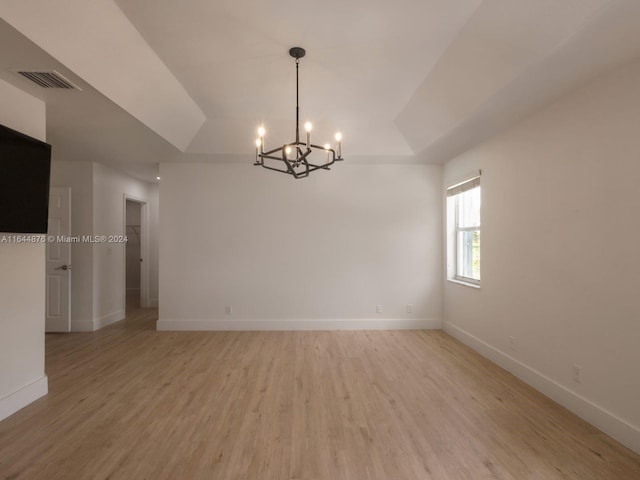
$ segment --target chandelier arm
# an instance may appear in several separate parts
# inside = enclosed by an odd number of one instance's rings
[[[302,153],[302,154],[297,160],[298,162],[302,161],[306,161],[307,156],[311,153],[311,150],[307,150],[306,152]]]
[[[309,171],[312,172],[316,170],[323,169],[330,169],[328,168],[331,164],[331,163],[324,165],[317,165],[309,163],[310,169]]]
[[[316,165],[306,162],[306,167],[304,172],[297,172],[292,168],[289,170],[285,170],[272,167],[265,165],[264,163],[260,164],[263,168],[283,173],[292,174],[296,178],[302,178],[307,177],[309,173],[321,169],[331,170],[328,167],[334,162],[324,165]],[[275,160],[284,161],[282,158],[274,157],[268,157]]]
[[[288,158],[286,159],[280,156],[276,156],[265,154],[259,156],[261,160],[262,159],[265,159],[282,161],[290,163],[292,163]],[[293,163],[297,163],[301,161],[302,157],[299,159],[294,161]]]
[[[284,149],[284,147],[283,145],[282,152],[282,160],[286,165],[289,172],[289,173],[294,174],[295,174],[295,170],[294,170],[293,166],[286,156]]]
[[[277,152],[282,151],[283,147],[281,146],[263,153],[258,156],[264,157],[266,155],[271,155]]]
[[[261,155],[262,160],[263,159],[276,160],[280,161],[284,161],[285,160],[281,157],[278,157],[270,155],[264,154],[265,155]]]
[[[280,157],[269,157],[274,153],[282,151],[282,146],[281,146],[257,155],[261,158],[268,158],[277,159]],[[314,149],[320,150],[328,152],[331,152],[332,156],[335,158],[336,153],[335,149],[325,149],[323,146],[311,144],[309,150]],[[297,145],[294,143],[292,144],[286,144],[289,145]],[[307,145],[302,143],[299,145]]]
[[[329,170],[328,166],[314,166],[310,165],[309,170],[304,172],[307,174],[320,169],[325,169]]]
[[[341,161],[344,159],[340,157],[336,157],[336,151],[333,149],[326,149],[322,146],[312,144],[310,147],[313,148],[327,152],[330,152],[332,160],[324,166],[328,166],[332,164],[336,161]]]
[[[325,151],[333,152],[335,155],[336,151],[337,150],[330,148],[328,149],[321,145],[311,144],[310,143],[309,148],[313,148]],[[306,147],[306,142],[294,142],[286,145],[292,146],[303,145]],[[281,148],[280,146],[273,151],[280,150]]]
[[[328,167],[329,165],[333,164],[336,159],[335,160],[335,155],[331,158],[333,158],[331,162],[324,164],[319,165],[312,163],[307,160],[307,158],[312,152],[311,148],[306,151],[308,152],[305,152],[304,156],[300,158],[306,165],[313,167],[309,172],[322,168]]]
[[[265,166],[267,165],[262,164],[263,168],[264,168],[275,171],[283,173],[291,174],[291,172],[287,170],[278,169],[273,167]]]
[[[313,148],[325,151],[333,152],[335,155],[335,149],[326,149],[324,146],[311,144],[310,147]]]
[[[308,173],[321,168],[325,168],[325,166],[318,166],[311,164],[307,163],[307,167],[303,173],[296,172],[292,165],[286,161],[280,158],[270,157],[271,159],[285,162],[285,163],[292,168],[286,170],[268,166],[263,163],[258,164],[267,169],[290,174],[298,178],[300,178],[308,175]]]
[[[303,157],[302,163],[304,164],[305,168],[305,176],[308,176],[309,172],[309,164],[305,157],[304,159]],[[308,151],[307,154],[309,153]]]
[[[293,175],[295,179],[305,178],[309,176],[309,172],[310,171],[306,170],[302,172],[295,172],[291,175]]]

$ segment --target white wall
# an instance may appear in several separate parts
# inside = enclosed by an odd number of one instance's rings
[[[45,243],[6,244],[0,242],[0,334],[0,420],[6,417],[47,393],[47,378],[44,371],[45,270]],[[45,140],[46,114],[43,102],[0,80],[0,123],[11,128],[41,140]]]
[[[148,260],[149,276],[149,307],[158,307],[159,299],[159,186],[155,184],[148,185],[148,208],[149,230],[148,259],[143,259],[144,262]]]
[[[478,290],[446,281],[444,291],[445,330],[469,344],[635,450],[640,452],[640,305],[637,294],[640,283],[640,250],[637,245],[640,235],[638,182],[640,177],[640,61],[610,73],[577,90],[519,124],[445,165],[445,185],[465,173],[482,168],[482,287]],[[582,384],[572,381],[572,368],[575,363],[582,368]],[[516,337],[516,350],[510,349],[508,336]]]
[[[111,168],[94,162],[93,173],[93,201],[94,205],[93,227],[94,235],[100,236],[125,235],[125,194],[142,201],[148,202],[152,200],[150,192],[151,186]],[[99,328],[124,318],[125,310],[125,243],[107,243],[94,243],[93,255],[93,319],[95,328]],[[148,232],[149,238],[155,242],[157,238],[156,232]]]
[[[72,162],[58,160],[54,146],[51,179],[51,186],[71,188],[71,236],[93,236],[93,162]],[[71,331],[93,331],[93,243],[71,243],[71,292]]]
[[[246,165],[162,164],[160,236],[160,329],[372,328],[439,327],[441,316],[441,167],[420,165],[337,165],[329,172],[319,172],[306,179],[296,180],[289,176],[252,166],[248,161]],[[225,315],[225,306],[232,306],[232,315]],[[407,314],[407,304],[413,304],[413,313]],[[382,305],[382,314],[376,314],[376,305]]]

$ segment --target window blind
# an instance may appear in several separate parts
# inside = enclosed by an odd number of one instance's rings
[[[447,197],[454,196],[480,186],[480,176],[478,176],[447,188]]]

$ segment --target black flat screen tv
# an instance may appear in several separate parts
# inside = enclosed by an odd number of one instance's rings
[[[0,232],[11,233],[47,233],[48,218],[51,149],[50,145],[4,126],[0,124]]]

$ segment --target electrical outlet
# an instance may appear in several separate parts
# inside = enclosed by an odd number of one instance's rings
[[[231,315],[232,313],[232,307],[230,306],[226,306],[225,309],[225,314],[227,315]]]
[[[582,368],[580,365],[574,364],[572,367],[572,377],[574,382],[580,384],[582,383]]]
[[[382,305],[377,305],[376,308],[376,312],[377,314],[381,314],[382,312]]]
[[[413,313],[413,304],[407,304],[406,309],[407,313],[409,314]]]
[[[510,336],[508,337],[510,349],[513,351],[516,351],[517,349],[517,345],[515,336]]]

